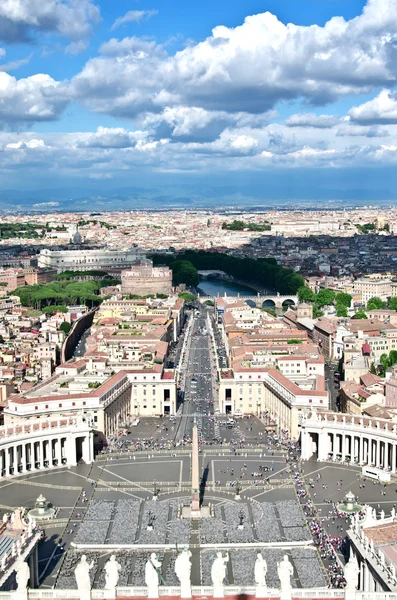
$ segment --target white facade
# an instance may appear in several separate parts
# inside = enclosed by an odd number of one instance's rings
[[[100,269],[126,269],[132,266],[138,260],[144,257],[144,251],[138,248],[132,248],[127,251],[119,251],[103,249],[93,250],[51,250],[47,249],[41,250],[38,259],[38,266],[42,268],[47,268],[56,269],[58,273],[63,271],[70,270],[84,271]]]

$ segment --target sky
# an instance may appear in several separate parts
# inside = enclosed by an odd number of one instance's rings
[[[233,202],[261,203],[269,200],[291,202],[309,200],[393,201],[397,199],[397,0],[203,0],[199,3],[170,0],[0,0],[0,197],[45,203],[65,196],[100,198],[112,209],[112,197],[158,203],[204,201],[217,207]]]

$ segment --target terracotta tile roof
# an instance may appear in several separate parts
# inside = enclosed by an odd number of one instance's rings
[[[397,543],[397,522],[391,522],[393,523],[381,524],[366,528],[364,528],[365,535],[376,544],[380,545],[383,544],[389,544],[393,542]]]

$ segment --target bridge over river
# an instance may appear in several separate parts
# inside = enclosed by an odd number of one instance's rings
[[[233,301],[242,300],[251,306],[261,308],[262,308],[266,302],[266,307],[271,308],[273,307],[278,308],[288,305],[292,305],[296,306],[298,303],[298,297],[295,295],[282,295],[278,294],[276,295],[262,294],[258,293],[257,295],[231,295],[229,296],[226,294],[222,296],[204,296],[199,294],[198,298],[201,303],[209,300],[214,302],[216,299],[221,297],[227,299],[232,303]]]

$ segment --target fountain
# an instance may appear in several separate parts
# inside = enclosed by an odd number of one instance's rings
[[[54,508],[50,507],[45,497],[41,493],[35,503],[35,508],[30,510],[28,514],[29,521],[36,521],[38,522],[51,520],[55,517],[56,511]]]
[[[357,503],[355,495],[350,491],[345,494],[345,495],[342,503],[337,505],[338,510],[342,512],[349,513],[354,513],[358,512],[362,510],[363,506]]]

